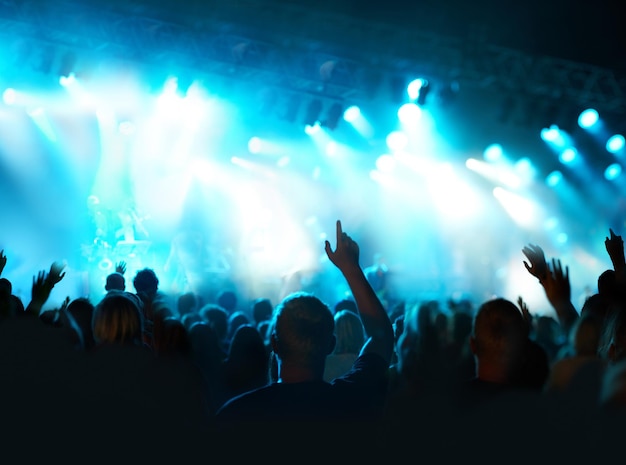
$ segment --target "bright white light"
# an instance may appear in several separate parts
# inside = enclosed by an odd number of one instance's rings
[[[612,153],[616,153],[623,149],[625,145],[625,139],[623,135],[617,134],[609,138],[606,144],[606,148],[608,152]]]
[[[313,125],[306,125],[304,129],[306,134],[309,135],[313,135],[318,133],[321,131],[321,127],[318,121]]]
[[[424,80],[420,78],[421,79],[416,79],[410,82],[407,87],[407,91],[408,95],[411,100],[415,100],[418,98],[420,89],[421,89],[424,84]]]
[[[612,181],[618,178],[622,172],[622,168],[620,164],[615,163],[608,166],[605,171],[604,174],[605,179]]]
[[[331,156],[333,156],[337,154],[338,148],[338,144],[334,141],[330,141],[326,144],[325,151],[326,155]]]
[[[290,158],[287,156],[283,156],[277,161],[276,165],[281,168],[286,167],[290,162]]]
[[[349,106],[344,112],[343,116],[344,120],[350,123],[355,123],[353,122],[357,121],[361,114],[360,108],[357,106]]]
[[[578,123],[581,128],[590,128],[598,122],[599,116],[598,112],[594,109],[587,109],[580,113],[578,120]]]
[[[379,171],[388,173],[394,170],[396,164],[396,160],[392,156],[388,154],[384,154],[377,158],[376,162],[376,166]]]
[[[560,162],[567,165],[572,163],[576,160],[577,156],[577,152],[574,148],[570,147],[569,147],[565,149],[560,153],[559,158]]]
[[[490,144],[484,151],[483,155],[485,160],[491,162],[497,162],[501,160],[503,156],[503,147],[499,144]]]
[[[549,217],[544,223],[544,228],[549,231],[553,230],[558,226],[559,222],[559,220],[555,217]]]
[[[118,129],[121,134],[126,135],[131,135],[135,133],[136,129],[135,124],[130,121],[123,121],[118,125]]]
[[[14,105],[17,99],[17,92],[12,88],[7,88],[3,93],[3,100],[6,105]]]
[[[515,163],[514,168],[516,173],[526,180],[530,180],[536,175],[536,171],[530,159],[526,157],[520,159]]]
[[[400,131],[394,131],[389,133],[386,139],[386,143],[389,149],[393,151],[401,151],[407,146],[408,142],[408,136],[404,132]]]
[[[558,185],[563,179],[563,174],[559,171],[552,171],[546,178],[546,184],[550,187],[554,187]]]
[[[70,73],[67,77],[62,75],[59,79],[59,84],[63,87],[68,87],[76,83],[77,81],[76,77],[74,73]]]
[[[260,138],[255,136],[255,137],[250,138],[249,142],[248,143],[248,148],[249,152],[253,154],[257,154],[261,152],[262,148],[262,142]]]
[[[493,191],[493,195],[501,204],[512,219],[522,226],[531,226],[536,217],[536,206],[529,200],[519,195],[496,186]]]
[[[398,117],[400,121],[404,124],[409,125],[416,123],[421,118],[422,112],[421,108],[417,105],[413,103],[408,103],[401,106],[398,111]]]

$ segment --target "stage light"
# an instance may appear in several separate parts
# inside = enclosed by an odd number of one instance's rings
[[[566,165],[570,165],[576,161],[577,159],[577,152],[574,148],[570,147],[568,147],[561,152],[559,156],[559,160],[562,164]]]
[[[344,112],[343,116],[344,120],[350,123],[353,123],[357,121],[361,114],[360,108],[357,106],[349,106]]]
[[[305,126],[304,130],[307,135],[311,136],[316,134],[320,132],[321,131],[321,127],[317,121],[316,123],[315,123],[311,125],[305,125]]]
[[[560,128],[556,125],[552,125],[548,128],[543,128],[540,134],[542,139],[546,142],[559,147],[563,147],[566,144],[564,135]]]
[[[70,73],[66,76],[62,75],[59,79],[59,83],[62,87],[67,88],[77,82],[76,77],[74,73]]]
[[[587,109],[580,113],[578,120],[578,123],[581,128],[587,129],[592,127],[598,122],[599,118],[598,112],[594,109]]]
[[[17,99],[17,93],[15,89],[11,88],[7,88],[3,93],[3,100],[6,105],[14,105]]]
[[[605,169],[604,174],[605,179],[609,181],[612,181],[616,179],[620,176],[622,172],[622,168],[620,164],[615,163],[610,165]]]
[[[411,125],[416,123],[420,118],[422,114],[421,108],[417,105],[413,103],[408,103],[401,106],[398,111],[398,118],[403,124],[407,125]]]
[[[617,134],[609,138],[606,144],[607,151],[614,154],[618,152],[624,148],[625,144],[625,139],[623,135]]]
[[[561,183],[563,179],[563,174],[559,171],[558,170],[551,172],[546,178],[546,184],[550,187],[555,187]]]
[[[129,121],[122,121],[118,126],[118,130],[121,134],[126,135],[131,135],[135,133],[136,132],[136,128],[133,122]]]
[[[485,160],[494,163],[502,160],[503,156],[503,147],[499,144],[490,144],[484,151],[483,155]]]
[[[407,93],[410,99],[413,101],[417,100],[419,96],[421,88],[422,88],[426,81],[423,79],[419,78],[412,81],[408,84],[407,89]]]
[[[393,151],[398,151],[402,150],[407,146],[408,142],[408,136],[404,132],[400,131],[394,131],[389,133],[386,139],[386,143],[389,149]]]
[[[396,165],[396,161],[393,156],[388,154],[384,154],[377,158],[376,163],[376,168],[381,172],[387,173],[392,172]]]
[[[249,142],[248,143],[248,149],[251,154],[257,154],[261,152],[262,146],[262,142],[260,138],[255,136],[255,137],[250,138]]]

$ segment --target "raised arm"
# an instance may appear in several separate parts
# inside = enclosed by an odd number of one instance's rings
[[[26,312],[38,317],[40,316],[42,308],[49,296],[54,286],[64,278],[65,272],[64,273],[65,264],[58,262],[53,262],[48,273],[44,271],[40,271],[37,275],[33,277],[33,281],[31,295],[31,300],[25,310]]]
[[[610,237],[606,237],[605,242],[605,246],[612,263],[616,279],[618,283],[621,283],[621,289],[626,289],[626,259],[624,253],[624,243],[622,238],[620,235],[616,235],[612,229],[609,229],[610,233]]]
[[[359,263],[359,245],[342,230],[341,221],[336,222],[336,238],[337,244],[334,252],[329,242],[325,241],[325,249],[329,259],[341,272],[345,278],[350,288],[356,303],[368,339],[361,350],[361,354],[370,353],[376,353],[383,357],[388,364],[391,362],[394,346],[394,331],[388,315],[376,294],[367,280]]]
[[[546,296],[554,309],[557,315],[560,324],[565,334],[569,334],[572,327],[579,315],[571,301],[571,287],[569,279],[569,270],[567,265],[564,270],[559,259],[552,259],[552,269],[549,269],[545,278],[542,282]]]
[[[5,254],[4,255],[4,250],[0,250],[0,277],[5,267],[7,262],[7,258]]]

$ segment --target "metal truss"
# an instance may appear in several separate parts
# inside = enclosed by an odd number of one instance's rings
[[[532,55],[516,50],[496,46],[479,39],[463,40],[418,30],[409,30],[386,24],[315,11],[312,6],[308,8],[246,0],[233,0],[229,2],[209,2],[210,6],[203,15],[172,14],[137,3],[130,3],[124,8],[89,7],[73,1],[52,3],[39,1],[0,0],[0,37],[29,40],[36,44],[49,44],[94,57],[126,60],[157,66],[173,66],[241,81],[277,87],[283,91],[309,94],[342,101],[375,99],[382,82],[400,74],[419,73],[427,78],[461,82],[463,87],[489,89],[499,92],[509,92],[585,106],[592,105],[600,110],[626,115],[626,79],[613,70],[551,57]]]

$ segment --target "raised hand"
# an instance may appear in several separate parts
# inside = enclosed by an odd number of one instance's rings
[[[606,237],[605,242],[605,247],[613,265],[615,271],[618,271],[626,266],[626,263],[624,253],[624,242],[621,236],[615,234],[613,230],[609,229],[610,233],[610,237]]]
[[[569,270],[568,266],[563,267],[559,259],[552,259],[552,265],[545,278],[542,282],[546,296],[556,312],[562,327],[568,333],[578,315],[571,301],[571,287],[569,277]]]
[[[117,262],[115,267],[115,271],[123,275],[125,275],[124,274],[126,270],[126,266],[127,266],[125,261],[120,261],[118,262]]]
[[[0,250],[0,275],[1,275],[5,267],[7,262],[7,258],[5,254],[4,255],[4,250]]]
[[[527,258],[530,264],[526,261],[523,262],[528,272],[542,282],[548,273],[548,267],[543,249],[537,245],[529,244],[522,249],[522,251]]]
[[[518,296],[517,303],[527,324],[529,332],[532,328],[532,316],[529,310],[527,303],[523,300],[522,296]]]
[[[338,219],[336,223],[336,246],[335,251],[332,251],[331,246],[328,240],[325,241],[325,250],[328,257],[335,266],[343,272],[351,267],[359,267],[359,246],[349,235],[343,232],[341,223]]]
[[[49,273],[47,277],[47,281],[52,287],[62,280],[65,275],[64,269],[66,266],[66,264],[62,262],[56,261],[51,264]]]

